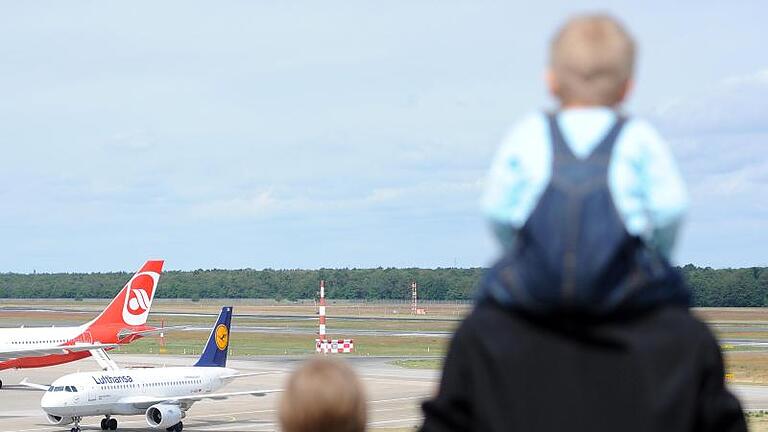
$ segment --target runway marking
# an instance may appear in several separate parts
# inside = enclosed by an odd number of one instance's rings
[[[385,408],[373,410],[372,413],[376,413],[387,412],[405,410],[411,410],[415,408],[418,409],[418,407],[408,406],[402,406],[404,407],[394,408]]]
[[[384,399],[370,401],[367,403],[379,403],[390,402],[408,400],[421,399],[425,399],[429,397],[430,396],[410,396],[408,397],[402,397],[398,398]]]
[[[423,417],[410,417],[412,418],[399,419],[389,420],[385,420],[373,422],[369,422],[368,425],[375,425],[390,424],[404,422],[421,421]]]

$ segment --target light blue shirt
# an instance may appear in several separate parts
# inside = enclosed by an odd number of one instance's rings
[[[667,144],[648,122],[630,117],[617,139],[609,165],[608,184],[614,202],[628,232],[643,239],[652,247],[669,257],[673,248],[679,227],[688,205],[686,188]],[[544,113],[533,113],[515,125],[500,147],[490,169],[483,201],[484,212],[496,228],[501,242],[507,246],[514,240],[515,231],[524,225],[549,182],[551,173],[552,153],[547,119]],[[564,139],[578,159],[587,157],[606,134],[616,119],[615,112],[605,106],[562,110],[557,117]]]

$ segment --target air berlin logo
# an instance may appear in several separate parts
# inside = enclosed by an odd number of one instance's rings
[[[140,315],[148,310],[150,305],[149,296],[146,290],[139,288],[132,288],[129,294],[128,307],[127,309],[129,313],[136,315]]]
[[[157,281],[159,278],[159,274],[152,272],[137,273],[128,283],[126,298],[123,310],[123,318],[126,323],[132,325],[139,325],[144,324],[151,305],[154,291]]]

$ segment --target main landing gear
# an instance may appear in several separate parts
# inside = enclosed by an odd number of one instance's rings
[[[100,425],[102,430],[111,430],[113,431],[117,429],[117,420],[115,419],[110,418],[110,416],[105,416],[107,417],[101,420],[101,425]]]
[[[80,432],[81,430],[79,426],[79,424],[82,419],[82,417],[73,417],[74,426],[75,427],[71,428],[70,432]]]
[[[177,423],[177,424],[166,429],[169,432],[181,432],[183,429],[183,423],[181,422]]]

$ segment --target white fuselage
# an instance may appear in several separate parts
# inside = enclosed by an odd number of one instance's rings
[[[169,367],[167,368],[132,369],[121,369],[113,371],[76,373],[64,376],[54,381],[41,400],[41,407],[47,414],[62,417],[80,417],[110,415],[137,415],[146,413],[146,405],[141,399],[158,398],[169,398],[199,395],[213,392],[228,382],[220,377],[235,374],[235,369],[212,367]],[[180,408],[185,411],[191,406],[191,402],[180,404]]]
[[[80,326],[60,327],[38,327],[0,328],[0,352],[4,352],[15,351],[20,349],[41,348],[47,348],[53,346],[60,345],[84,335],[82,342],[90,343],[89,337],[86,333],[87,325]]]

